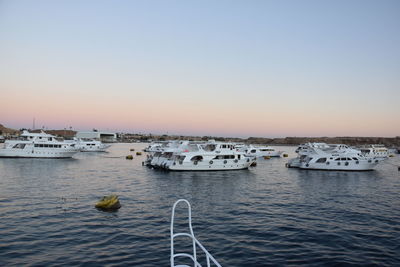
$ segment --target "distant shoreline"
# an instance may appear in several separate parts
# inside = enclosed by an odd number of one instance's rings
[[[217,141],[226,141],[250,144],[257,144],[291,146],[309,142],[321,142],[335,144],[345,144],[353,146],[371,144],[381,144],[387,146],[387,147],[400,148],[400,136],[392,137],[292,137],[276,138],[254,137],[245,138],[227,137],[205,136],[195,136],[173,135],[159,135],[145,134],[123,133],[118,133],[117,142],[125,143],[140,142],[162,141],[173,140],[181,140],[204,141],[213,139]],[[46,130],[47,133],[67,138],[75,137],[76,131],[63,129],[65,130]],[[20,131],[18,130],[7,128],[0,124],[0,134],[5,136],[18,134]]]

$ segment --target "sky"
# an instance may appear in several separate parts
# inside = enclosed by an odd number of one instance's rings
[[[87,130],[93,129],[141,133],[248,137],[323,136],[400,136],[400,1],[378,0],[294,1],[243,1],[236,0],[200,1],[146,0],[140,1],[62,0],[58,1],[0,0],[0,123],[11,128],[32,128],[33,117],[37,128]]]

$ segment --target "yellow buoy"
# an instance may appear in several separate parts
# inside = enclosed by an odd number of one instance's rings
[[[142,153],[140,152],[136,152],[136,155],[142,155]]]
[[[105,196],[94,206],[97,208],[103,210],[116,210],[120,208],[121,206],[117,195],[108,195],[110,196]]]
[[[131,160],[133,159],[133,156],[132,155],[128,155],[127,154],[126,159]]]
[[[130,151],[134,151],[136,150],[132,148],[131,150],[130,148]]]
[[[267,160],[271,158],[270,156],[264,156],[264,159]]]
[[[288,154],[283,154],[283,157],[288,157]]]

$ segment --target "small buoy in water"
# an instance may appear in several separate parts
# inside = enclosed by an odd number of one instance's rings
[[[117,195],[108,195],[110,196],[105,196],[94,206],[98,209],[100,209],[106,211],[110,211],[119,209],[121,206]]]
[[[132,148],[131,150],[130,148],[130,151],[134,151],[136,150]]]
[[[288,154],[283,154],[283,157],[288,157]]]
[[[136,155],[142,155],[142,153],[140,152],[136,152]]]
[[[126,159],[131,160],[133,159],[133,156],[132,155],[128,155],[127,154]]]
[[[267,160],[271,158],[270,156],[264,156],[264,159]]]
[[[394,155],[392,154],[390,154],[389,157],[394,157]]]

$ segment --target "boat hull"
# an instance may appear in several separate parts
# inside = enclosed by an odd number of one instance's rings
[[[0,150],[0,158],[55,158],[53,159],[62,158],[70,158],[75,155],[78,151],[48,151],[44,152],[44,151],[33,150],[17,151],[5,149],[1,149],[3,150]]]
[[[328,162],[332,164],[316,163],[308,163],[302,162],[299,168],[302,169],[322,170],[343,171],[369,171],[374,170],[374,169],[377,165],[379,161],[370,161],[372,162],[364,161],[359,161],[359,163],[351,162],[340,162],[340,164],[337,164],[337,162]]]
[[[175,163],[170,164],[166,163],[165,165],[161,165],[160,167],[173,171],[218,171],[239,170],[248,169],[253,162],[254,161],[237,162],[231,161],[227,161],[226,163],[214,161],[213,163],[202,161],[204,162],[196,162],[198,163],[190,162],[183,162],[182,164],[174,162]]]

